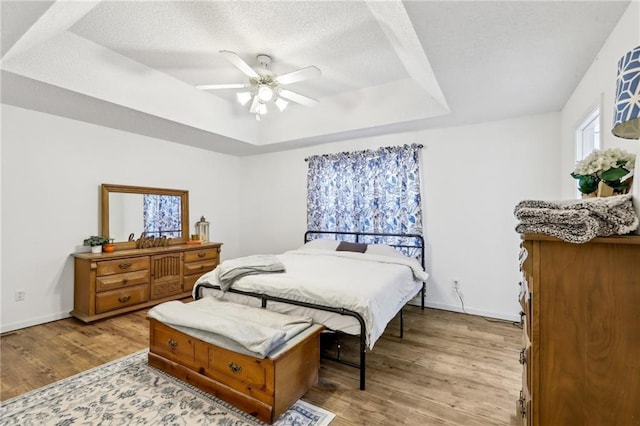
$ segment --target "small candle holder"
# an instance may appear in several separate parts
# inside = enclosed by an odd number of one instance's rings
[[[209,241],[209,235],[210,223],[206,220],[204,216],[201,216],[201,220],[197,222],[195,226],[196,232],[199,236],[199,240],[204,243]]]

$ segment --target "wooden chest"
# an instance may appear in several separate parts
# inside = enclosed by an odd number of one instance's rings
[[[271,424],[317,382],[320,356],[319,341],[322,326],[313,325],[292,339],[267,358],[256,358],[228,350],[203,341],[174,329],[150,317],[150,337],[149,364],[243,410],[261,420]]]

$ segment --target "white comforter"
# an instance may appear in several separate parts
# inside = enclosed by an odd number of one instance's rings
[[[428,276],[415,259],[383,256],[350,252],[308,249],[287,252],[277,256],[285,266],[286,272],[278,274],[252,275],[241,278],[233,285],[233,289],[262,293],[294,300],[347,309],[358,313],[364,318],[367,344],[371,349],[389,322],[407,302],[419,292]],[[202,276],[196,283],[194,294],[198,284],[203,283],[218,285],[215,270]]]

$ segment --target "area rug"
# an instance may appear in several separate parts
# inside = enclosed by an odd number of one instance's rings
[[[232,406],[147,364],[147,349],[0,403],[0,425],[111,425],[199,425],[244,426],[264,425],[264,423]],[[306,402],[299,400],[273,424],[279,426],[325,426],[332,422],[334,414]]]

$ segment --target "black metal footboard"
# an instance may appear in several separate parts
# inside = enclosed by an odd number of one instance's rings
[[[366,365],[365,361],[366,351],[366,329],[364,320],[359,313],[346,309],[293,300],[265,294],[238,290],[233,288],[226,290],[231,293],[235,293],[260,299],[262,308],[267,308],[267,301],[273,301],[309,308],[316,309],[353,317],[359,322],[360,326],[359,344],[360,346],[360,360],[359,364],[354,363],[347,360],[340,359],[340,357],[324,357],[340,363],[360,369],[360,390],[365,390],[365,369]],[[201,288],[207,288],[221,290],[220,286],[206,283],[199,283],[195,289],[195,300],[203,298]],[[403,333],[401,329],[401,338]]]

